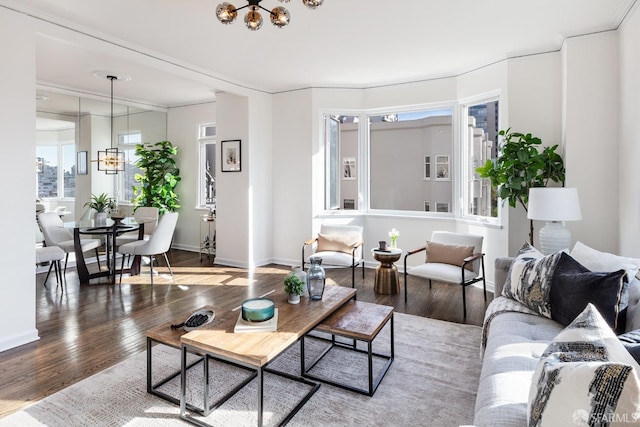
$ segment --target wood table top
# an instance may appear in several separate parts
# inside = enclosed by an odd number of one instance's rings
[[[301,298],[300,303],[295,305],[287,303],[287,297],[282,289],[268,296],[274,300],[278,311],[278,320],[277,331],[269,332],[234,333],[235,323],[242,312],[228,310],[222,312],[218,320],[218,310],[216,310],[216,318],[213,322],[198,329],[181,335],[181,343],[209,353],[258,367],[262,367],[273,359],[335,311],[356,295],[356,289],[337,286],[326,286],[322,300],[312,301],[307,297]]]
[[[394,307],[359,301],[349,301],[321,322],[316,329],[324,332],[341,335],[346,335],[361,340],[372,341],[377,335],[394,313]]]

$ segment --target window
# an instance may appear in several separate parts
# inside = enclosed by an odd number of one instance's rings
[[[436,202],[436,212],[441,213],[446,213],[450,212],[450,204],[446,202]]]
[[[205,124],[200,125],[199,136],[199,170],[201,171],[199,179],[199,184],[198,203],[199,207],[215,208],[216,202],[216,128],[215,124]]]
[[[411,212],[417,215],[448,217],[476,216],[497,218],[497,195],[489,180],[479,178],[474,168],[497,156],[498,113],[498,96],[492,99],[480,98],[472,103],[444,104],[410,110],[363,112],[358,115],[346,115],[328,112],[324,116],[325,182],[325,209],[329,211],[353,209],[363,211],[384,211],[389,215]]]
[[[119,193],[117,197],[118,202],[131,203],[134,197],[133,187],[138,185],[135,179],[135,175],[143,172],[135,166],[139,158],[135,154],[135,145],[142,143],[142,132],[137,130],[127,132],[118,134],[118,149],[124,151],[126,160],[123,173],[118,173],[118,179]]]
[[[344,203],[342,209],[359,209],[356,203],[360,189],[356,168],[356,162],[358,150],[359,132],[358,124],[359,116],[335,115],[325,115],[324,133],[326,152],[325,210],[341,210],[340,201],[352,200],[353,204]]]
[[[449,156],[445,155],[437,155],[436,158],[436,180],[450,180],[450,173]]]
[[[469,215],[493,218],[498,218],[498,197],[496,189],[492,187],[490,180],[480,178],[475,169],[485,164],[487,160],[495,161],[498,153],[498,134],[499,130],[498,115],[499,109],[497,100],[491,100],[462,107],[465,118],[467,131],[465,133],[466,161],[467,167],[465,180],[466,184],[464,191],[464,214]]]
[[[38,197],[47,199],[56,198],[75,198],[75,192],[76,163],[75,146],[75,141],[65,141],[58,144],[44,145],[40,145],[36,146],[37,184]]]
[[[425,206],[419,201],[438,199],[451,203],[453,199],[449,162],[453,154],[453,108],[440,108],[416,111],[392,112],[368,116],[369,126],[368,142],[369,170],[369,209],[400,211],[424,211]],[[430,180],[431,174],[431,159],[435,159],[436,177],[435,181]],[[444,179],[449,182],[437,182]]]
[[[424,171],[424,179],[428,180],[431,179],[431,157],[429,156],[425,156],[424,159],[424,166],[425,164]]]

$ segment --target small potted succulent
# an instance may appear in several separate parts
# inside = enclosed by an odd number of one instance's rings
[[[290,274],[285,277],[284,282],[284,290],[288,297],[288,302],[292,304],[298,304],[300,300],[300,296],[304,293],[304,282],[294,275]]]

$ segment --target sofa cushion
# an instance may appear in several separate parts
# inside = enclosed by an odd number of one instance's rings
[[[608,253],[599,251],[588,246],[578,240],[570,253],[572,257],[584,266],[592,271],[601,272],[610,272],[625,269],[628,274],[628,281],[631,281],[637,274],[640,269],[640,259],[623,257]]]
[[[503,427],[526,426],[527,418],[527,405],[531,378],[541,355],[553,338],[562,330],[562,326],[553,320],[541,316],[516,312],[501,312],[494,317],[489,328],[477,394],[473,425],[477,427]]]
[[[455,265],[459,267],[463,264],[465,258],[472,256],[474,252],[474,246],[455,245],[439,243],[431,241],[426,241],[426,263],[438,263]],[[466,269],[472,270],[474,266],[470,263],[465,266]]]
[[[640,329],[631,331],[627,332],[618,336],[618,340],[619,339],[623,345],[636,361],[636,362],[640,363]]]
[[[516,256],[510,268],[503,291],[503,296],[509,297],[518,301],[542,315],[551,319],[551,308],[549,298],[549,293],[554,272],[562,251],[545,256],[528,243],[525,243]]]
[[[584,311],[551,342],[544,352],[538,364],[530,385],[529,402],[529,426],[584,425],[617,425],[610,420],[632,422],[640,411],[640,383],[638,377],[640,367],[624,348],[593,304],[588,304]]]
[[[585,308],[588,303],[593,303],[610,327],[618,333],[624,333],[626,322],[626,306],[622,307],[623,301],[627,301],[626,294],[627,290],[626,271],[622,269],[612,273],[598,272],[592,272],[567,254],[562,253],[554,271],[550,292],[551,318],[566,326],[570,324]]]

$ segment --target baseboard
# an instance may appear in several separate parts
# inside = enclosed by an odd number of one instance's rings
[[[0,341],[0,352],[2,352],[25,344],[36,341],[40,339],[37,329],[33,329],[33,330],[20,334],[13,335],[6,337]]]

